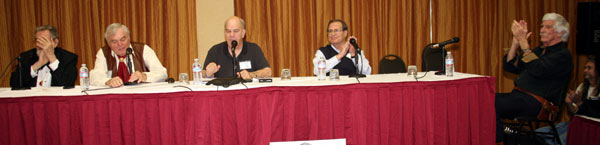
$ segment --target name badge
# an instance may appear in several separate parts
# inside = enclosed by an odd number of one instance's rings
[[[252,68],[251,63],[251,61],[247,60],[249,61],[243,61],[239,62],[240,68],[241,69],[239,70],[250,69]]]

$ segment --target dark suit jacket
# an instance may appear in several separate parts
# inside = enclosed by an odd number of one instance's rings
[[[51,86],[74,86],[75,81],[77,78],[77,72],[78,72],[76,67],[78,56],[75,54],[65,50],[59,47],[54,50],[56,56],[60,63],[56,70],[53,71],[51,70],[52,77],[51,82]],[[37,77],[31,78],[31,67],[34,63],[38,61],[39,57],[36,53],[36,48],[34,48],[20,54],[21,60],[21,65],[22,71],[21,73],[23,86],[30,87],[35,87],[36,85]],[[21,87],[19,84],[19,70],[18,65],[14,72],[12,72],[10,83],[11,87]],[[49,63],[45,64],[49,66]]]

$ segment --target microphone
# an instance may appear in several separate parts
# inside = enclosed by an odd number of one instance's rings
[[[352,39],[351,37],[350,42],[354,47],[356,49],[360,49],[355,39],[353,37]]]
[[[437,44],[435,44],[431,47],[434,48],[438,48],[444,46],[448,44],[455,43],[459,42],[459,38],[457,37],[455,37],[451,39]]]
[[[354,45],[352,46],[356,49],[356,53],[358,54],[361,54],[362,49],[359,47],[356,41],[356,39],[352,38],[350,40],[351,45]]]
[[[130,57],[132,54],[132,48],[127,48],[126,51],[127,58],[128,60],[127,64],[128,66],[128,70],[130,75],[134,72],[132,72],[131,57]]]
[[[238,43],[236,40],[233,40],[231,43],[232,47],[230,48],[235,49]],[[233,51],[233,50],[232,49],[232,51]]]
[[[174,78],[169,78],[165,81],[168,82],[170,84],[174,83],[175,82]]]
[[[359,78],[365,77],[366,76],[362,74],[362,69],[361,67],[359,71],[358,63],[359,59],[358,55],[361,54],[361,50],[357,43],[355,38],[351,38],[350,41],[351,44],[355,49],[356,54],[354,58],[355,60],[356,73],[354,74],[349,75],[349,77],[354,77],[358,79]],[[363,62],[364,61],[361,61],[361,65]]]

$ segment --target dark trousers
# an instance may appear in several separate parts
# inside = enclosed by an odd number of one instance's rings
[[[511,91],[513,92],[507,93],[496,93],[495,102],[496,118],[497,122],[496,127],[496,142],[502,142],[504,135],[504,128],[502,123],[502,119],[510,119],[521,116],[537,116],[539,112],[542,104],[538,102],[534,97],[527,94],[523,92],[516,90]]]

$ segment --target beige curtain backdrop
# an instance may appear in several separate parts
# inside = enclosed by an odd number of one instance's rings
[[[457,71],[491,76],[496,77],[497,92],[506,92],[512,89],[512,81],[515,76],[502,71],[500,60],[504,53],[502,49],[510,44],[510,24],[513,19],[523,19],[529,22],[529,28],[534,34],[530,39],[533,46],[539,45],[539,27],[543,13],[556,12],[565,16],[571,24],[569,43],[569,48],[575,56],[577,8],[577,2],[598,0],[434,0],[409,1],[405,0],[372,0],[368,1],[344,0],[307,0],[303,1],[279,0],[234,0],[235,14],[245,19],[247,23],[247,31],[246,40],[260,44],[273,69],[273,74],[278,77],[282,68],[291,68],[293,76],[312,76],[312,59],[316,50],[320,47],[328,44],[325,31],[327,22],[332,19],[342,19],[348,22],[350,29],[349,34],[356,36],[372,66],[374,74],[378,73],[378,61],[387,54],[397,54],[409,65],[421,66],[421,53],[424,46],[430,43],[430,37],[435,42],[447,40],[455,36],[460,37],[461,43],[449,45],[448,49],[455,55]],[[119,22],[129,26],[132,32],[132,41],[148,43],[156,52],[159,58],[168,71],[170,77],[176,78],[179,72],[190,72],[191,60],[204,53],[198,51],[198,38],[203,32],[197,32],[197,23],[204,24],[196,15],[196,11],[205,11],[197,8],[195,0],[180,0],[172,1],[158,0],[136,1],[95,0],[91,1],[60,0],[3,0],[0,4],[0,68],[4,69],[12,59],[20,53],[34,47],[33,34],[35,26],[49,24],[57,26],[61,37],[59,46],[79,55],[79,65],[85,63],[92,68],[95,55],[99,47],[106,45],[103,35],[105,27],[110,23]],[[586,57],[576,56],[576,66],[571,87],[583,80],[581,70]],[[0,80],[1,87],[8,87],[10,73],[14,68],[14,63]],[[207,52],[209,44],[199,49]],[[201,5],[211,5],[211,2],[204,1]],[[222,40],[224,36],[215,36]]]
[[[75,53],[79,56],[77,68],[83,63],[87,64],[90,69],[94,67],[95,55],[100,47],[105,45],[104,32],[108,25],[115,22],[119,22],[128,26],[131,32],[131,40],[135,42],[144,42],[154,49],[163,65],[167,68],[169,77],[177,78],[177,72],[191,72],[191,61],[198,56],[197,50],[196,19],[195,0],[157,0],[135,1],[107,0],[88,0],[84,1],[76,0],[3,0],[0,4],[0,57],[0,66],[3,70],[12,59],[22,52],[34,48],[33,34],[36,26],[49,24],[57,27],[60,37],[59,47]],[[0,80],[2,87],[9,87],[10,73],[16,68],[14,63]]]
[[[542,16],[546,13],[555,12],[565,16],[571,25],[568,45],[573,55],[576,66],[571,87],[582,81],[582,66],[585,61],[585,57],[575,55],[575,36],[577,3],[588,0],[433,0],[421,0],[417,1],[397,0],[371,0],[367,1],[347,0],[307,0],[303,1],[277,0],[235,0],[235,14],[247,20],[247,27],[246,40],[257,43],[263,50],[274,71],[275,76],[279,76],[281,68],[291,68],[292,76],[307,76],[312,75],[312,59],[316,50],[320,47],[328,44],[325,29],[328,21],[332,19],[343,19],[349,24],[349,34],[357,37],[360,45],[366,54],[374,73],[378,73],[378,64],[380,59],[387,54],[395,54],[399,56],[409,65],[416,65],[421,69],[421,54],[423,47],[430,43],[430,35],[434,42],[441,42],[456,36],[460,38],[460,43],[449,45],[447,49],[454,54],[456,66],[456,71],[496,77],[497,92],[507,92],[513,89],[513,80],[516,76],[502,70],[501,61],[504,54],[503,48],[509,47],[512,36],[510,30],[510,25],[514,19],[522,19],[527,21],[529,29],[533,34],[530,39],[532,46],[539,46],[539,30]],[[430,22],[432,27],[430,31]]]
[[[420,54],[422,47],[429,43],[429,18],[428,11],[429,1],[399,1],[395,0],[383,1],[379,0],[369,1],[323,0],[288,1],[270,0],[257,0],[253,1],[235,0],[235,14],[245,19],[247,27],[246,40],[260,45],[273,69],[275,76],[279,76],[282,68],[290,68],[293,76],[313,76],[313,67],[312,60],[317,49],[328,44],[326,29],[328,21],[332,19],[343,19],[349,24],[349,34],[357,37],[359,45],[363,49],[375,73],[377,73],[379,58],[387,54],[397,54],[404,59],[407,64],[415,64],[420,65]]]

